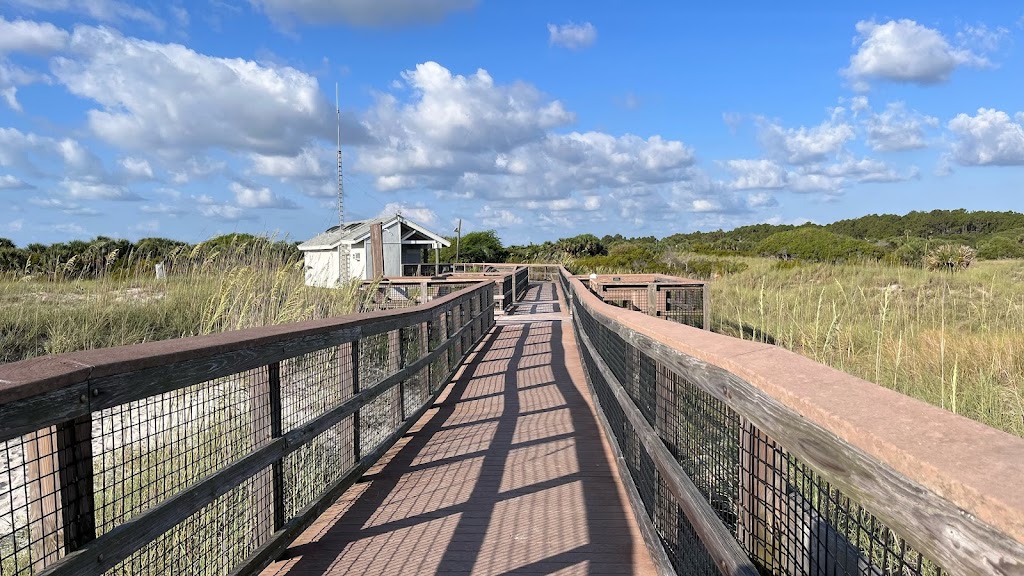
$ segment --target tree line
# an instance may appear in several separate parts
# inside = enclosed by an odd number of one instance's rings
[[[209,260],[239,260],[254,254],[277,259],[283,262],[296,261],[302,257],[296,244],[253,235],[233,233],[215,237],[197,245],[166,238],[144,238],[134,243],[128,240],[99,236],[89,241],[77,240],[48,244],[33,243],[19,248],[10,239],[0,238],[0,272],[56,280],[94,278],[102,276],[135,273],[141,270],[151,270],[157,262],[172,266],[186,262],[201,262]]]

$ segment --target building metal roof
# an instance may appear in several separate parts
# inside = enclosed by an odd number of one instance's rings
[[[318,250],[333,249],[342,244],[357,244],[369,237],[371,228],[375,224],[380,223],[384,229],[389,228],[397,222],[411,229],[416,233],[410,238],[403,238],[403,241],[409,239],[423,239],[436,241],[442,246],[446,247],[450,246],[450,242],[443,237],[399,215],[391,216],[365,220],[349,222],[339,226],[335,226],[298,245],[299,250]]]

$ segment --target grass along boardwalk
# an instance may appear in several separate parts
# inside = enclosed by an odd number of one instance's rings
[[[335,573],[392,574],[462,573],[485,574],[655,574],[655,568],[645,547],[617,473],[612,452],[596,420],[564,303],[558,300],[553,284],[534,285],[514,314],[502,318],[470,358],[448,392],[359,484],[351,489],[288,549],[285,558],[265,569],[264,575]]]

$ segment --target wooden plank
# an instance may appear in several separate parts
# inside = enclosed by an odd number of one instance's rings
[[[698,536],[722,573],[728,575],[757,576],[759,572],[736,541],[729,529],[722,522],[697,488],[679,466],[677,461],[634,403],[625,389],[600,356],[584,330],[576,330],[582,346],[593,352],[591,356],[598,371],[604,379],[630,424],[640,443],[651,458],[659,474],[675,497],[679,506],[683,510]]]
[[[754,386],[720,367],[706,363],[620,325],[584,303],[598,322],[716,398],[725,403],[806,463],[828,482],[864,507],[926,557],[955,573],[1010,575],[1024,573],[1024,545],[1006,534],[977,519],[915,481],[899,473],[804,417]]]
[[[378,223],[371,226],[369,238],[370,242],[371,260],[370,264],[371,268],[371,278],[376,279],[384,277],[384,254],[383,243],[382,224]]]
[[[83,382],[37,395],[0,405],[0,442],[21,436],[89,414],[89,388],[87,383]]]
[[[64,544],[67,554],[74,551],[96,538],[94,503],[92,437],[92,419],[89,414],[57,426],[58,472],[60,484],[61,509],[63,514]]]
[[[344,329],[327,333],[310,335],[283,343],[276,343],[234,351],[210,357],[191,360],[95,379],[92,383],[93,396],[91,408],[95,411],[224,377],[230,376],[353,340],[359,335],[360,329]]]
[[[61,559],[65,555],[64,534],[64,515],[61,507],[60,490],[58,474],[59,466],[57,452],[57,426],[51,426],[27,435],[25,443],[27,475],[30,546],[33,573],[37,573]]]

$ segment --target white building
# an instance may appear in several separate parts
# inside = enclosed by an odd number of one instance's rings
[[[386,277],[403,276],[402,265],[422,263],[424,250],[439,251],[441,247],[450,247],[450,242],[441,236],[401,216],[397,215],[378,219],[351,222],[333,227],[298,246],[304,257],[306,286],[334,287],[348,279],[342,277],[342,262],[348,261],[348,278],[369,280],[382,273]],[[384,266],[374,265],[375,253],[382,261]],[[375,226],[379,226],[379,241],[375,241]]]

